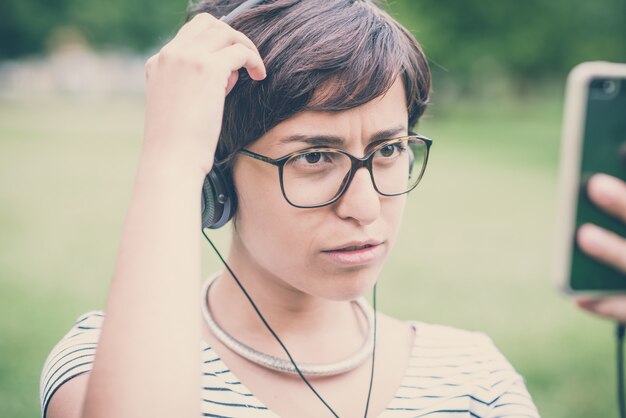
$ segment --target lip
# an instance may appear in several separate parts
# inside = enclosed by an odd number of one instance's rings
[[[320,251],[326,256],[335,263],[347,266],[353,266],[367,264],[373,261],[384,253],[384,241],[367,240],[369,241],[354,241],[339,245],[331,249]]]

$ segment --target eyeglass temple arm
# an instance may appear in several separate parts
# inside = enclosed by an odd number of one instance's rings
[[[251,157],[274,165],[278,165],[278,162],[274,159],[261,155],[245,149],[241,149],[239,152],[243,154]]]

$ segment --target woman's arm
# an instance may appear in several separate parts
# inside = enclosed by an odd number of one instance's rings
[[[200,388],[199,355],[200,327],[198,303],[200,268],[200,193],[203,177],[157,155],[148,155],[144,153],[140,162],[133,193],[124,228],[115,271],[106,308],[106,314],[84,404],[83,417],[198,417]]]
[[[106,313],[92,370],[84,381],[87,386],[81,416],[87,418],[193,417],[200,415],[200,336],[199,281],[201,270],[200,243],[200,196],[204,178],[212,166],[214,153],[221,126],[224,98],[237,81],[238,70],[244,66],[252,78],[258,80],[265,78],[265,69],[254,44],[242,34],[207,14],[200,14],[183,26],[174,39],[147,63],[146,123],[143,146],[131,200],[124,226],[114,274],[106,307]],[[49,418],[56,418],[54,410],[63,410],[64,402],[76,401],[83,388],[70,389],[61,391]]]

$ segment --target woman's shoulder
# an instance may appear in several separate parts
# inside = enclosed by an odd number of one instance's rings
[[[105,317],[105,312],[94,310],[85,313],[79,316],[70,327],[63,337],[58,342],[52,350],[51,355],[59,351],[67,351],[67,347],[89,343],[97,343],[99,336]],[[48,359],[50,361],[50,355]]]
[[[40,397],[42,413],[44,417],[51,397],[63,384],[75,377],[90,371],[93,363],[100,333],[105,316],[102,311],[89,311],[79,316],[74,322],[67,333],[63,336],[51,350],[44,363],[40,379]]]
[[[87,311],[89,312],[84,313],[77,318],[73,326],[78,329],[100,329],[103,321],[105,317],[105,313],[99,310]]]
[[[416,339],[422,342],[436,342],[446,344],[453,346],[457,345],[462,346],[486,346],[493,345],[493,342],[489,336],[482,332],[468,330],[440,324],[436,324],[415,320],[407,321],[415,331]]]
[[[538,413],[526,388],[524,379],[485,333],[418,321],[408,321],[415,331],[415,338],[402,395],[404,400],[418,395],[420,390],[427,389],[431,395],[436,393],[447,399],[461,409],[466,408],[474,413],[474,416],[491,416],[495,410],[507,416],[519,416],[538,417]],[[398,407],[410,407],[401,402]]]
[[[415,331],[415,336],[413,350],[413,355],[421,359],[436,358],[443,362],[446,361],[451,364],[458,364],[469,361],[476,361],[486,364],[499,365],[494,370],[507,370],[514,373],[513,368],[488,335],[482,332],[463,329],[445,325],[435,324],[414,320],[408,322]]]
[[[67,333],[62,338],[55,347],[55,349],[64,345],[73,345],[90,342],[93,343],[97,343],[105,317],[105,313],[102,311],[94,310],[81,314],[74,322]]]

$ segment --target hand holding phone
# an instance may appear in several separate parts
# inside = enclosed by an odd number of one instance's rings
[[[578,230],[576,236],[577,243],[584,253],[597,260],[622,272],[626,273],[626,240],[618,234],[592,224],[584,224]],[[621,220],[626,223],[626,183],[619,179],[602,174],[596,174],[588,181],[587,193],[592,202],[599,208]],[[622,322],[626,322],[626,295],[607,295],[603,296],[578,296],[575,302],[582,308],[595,314]]]
[[[569,294],[579,295],[605,295],[626,292],[626,231],[626,128],[626,65],[601,62],[579,64],[571,73],[568,79],[561,151],[560,193],[557,229],[555,275],[561,290]],[[624,320],[626,320],[626,296],[624,298]],[[585,303],[581,298],[581,306],[589,308]]]

